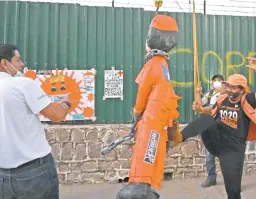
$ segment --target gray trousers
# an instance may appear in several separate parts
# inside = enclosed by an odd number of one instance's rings
[[[18,167],[14,169],[0,169],[0,199],[59,199],[59,184],[57,172],[55,162],[51,154],[44,157],[34,160]]]

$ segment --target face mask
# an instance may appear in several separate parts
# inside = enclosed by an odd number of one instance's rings
[[[241,92],[234,92],[228,91],[228,96],[230,100],[234,100],[238,98],[241,94]]]
[[[24,77],[24,74],[20,71],[16,71],[18,72],[14,75],[12,76],[15,77]]]
[[[24,77],[24,74],[20,71],[15,68],[9,61],[7,61],[11,67],[15,70],[16,70],[16,73],[13,75],[6,69],[8,73],[14,77]]]
[[[213,84],[213,88],[216,89],[220,89],[222,85],[223,84],[219,81],[215,81]]]

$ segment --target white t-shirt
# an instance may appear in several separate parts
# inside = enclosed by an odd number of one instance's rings
[[[220,94],[218,91],[217,93],[214,91],[210,99],[210,104],[208,105],[214,105],[217,101],[218,98]],[[210,93],[208,91],[202,99],[203,105],[207,104],[208,102],[208,97]]]
[[[44,128],[38,117],[38,113],[50,104],[52,102],[37,83],[32,79],[24,77],[13,77],[6,73],[0,71],[0,168],[15,168],[32,160],[43,157],[51,152],[51,148],[47,141]]]

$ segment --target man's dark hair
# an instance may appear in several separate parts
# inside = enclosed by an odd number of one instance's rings
[[[217,74],[212,77],[212,82],[215,78],[219,78],[223,81],[224,81],[224,77],[220,74]]]
[[[10,62],[12,57],[14,56],[14,51],[17,50],[18,50],[16,46],[11,44],[0,44],[0,61],[2,61],[2,59],[5,59],[9,61]]]

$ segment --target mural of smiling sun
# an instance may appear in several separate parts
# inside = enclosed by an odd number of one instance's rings
[[[76,82],[73,78],[74,73],[73,71],[69,77],[66,73],[64,76],[63,72],[59,73],[58,74],[58,70],[56,70],[56,74],[51,73],[51,77],[46,78],[44,81],[40,79],[42,83],[41,87],[51,99],[51,100],[55,102],[59,102],[67,100],[72,102],[72,106],[69,112],[73,112],[77,113],[75,109],[76,107],[80,109],[82,109],[82,108],[78,106],[82,98],[81,93],[79,86],[82,82],[83,81]]]
[[[83,102],[86,97],[86,100],[89,104],[94,102],[94,92],[90,93],[82,89],[83,78],[81,77],[78,82],[74,77],[75,71],[70,71],[69,73],[66,71],[61,71],[57,70],[46,75],[42,74],[43,75],[37,75],[36,72],[30,70],[26,71],[25,76],[41,82],[41,87],[54,103],[59,103],[62,101],[68,100],[72,102],[72,105],[68,116],[69,120],[81,120],[85,119],[94,118],[94,107],[91,108],[92,104],[88,106],[88,104]],[[84,75],[83,73],[80,74]]]

